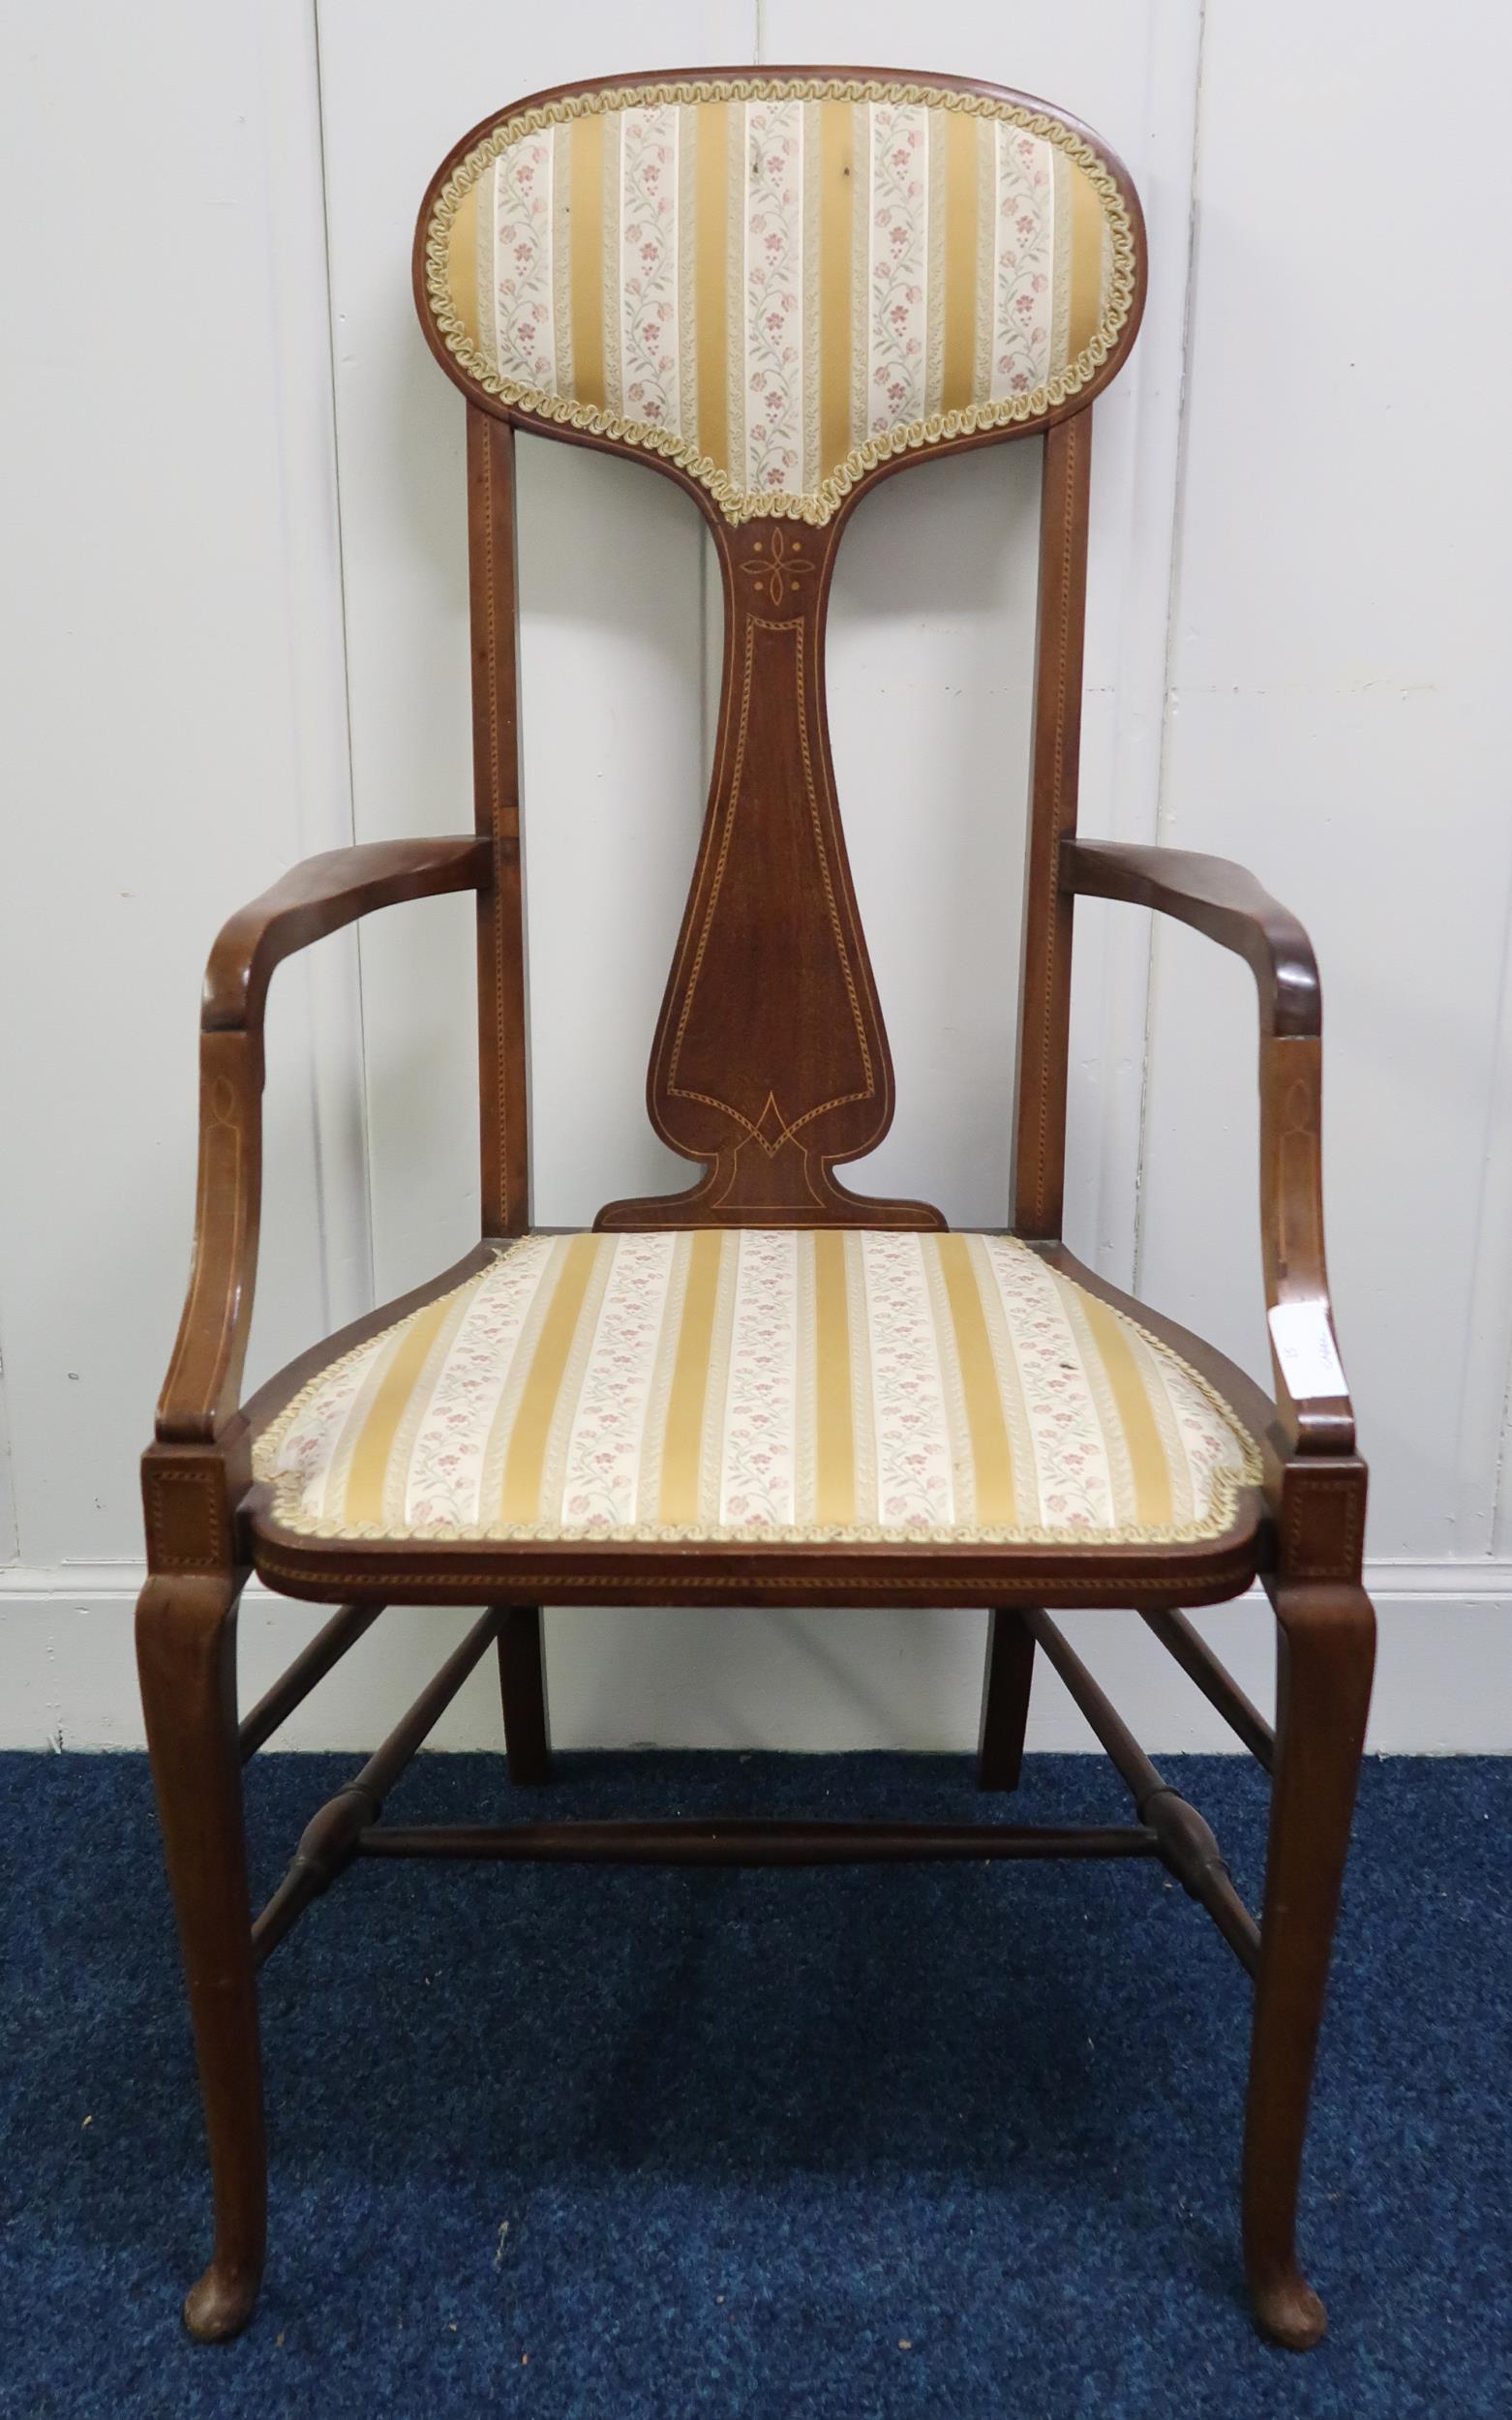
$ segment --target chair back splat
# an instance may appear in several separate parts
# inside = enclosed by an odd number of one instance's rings
[[[875,481],[927,455],[1034,434],[1046,444],[1013,1199],[1020,1232],[1053,1237],[1061,1222],[1071,900],[1059,884],[1059,843],[1074,827],[1092,400],[1121,365],[1136,331],[1145,287],[1143,225],[1128,172],[1081,125],[1037,101],[993,86],[898,72],[713,71],[612,80],[537,95],[484,122],[445,161],[425,198],[415,241],[415,292],[429,343],[469,400],[477,824],[496,853],[479,921],[485,1231],[514,1235],[529,1225],[514,563],[513,427],[641,456],[692,493],[713,534],[725,600],[723,677],[711,794],[692,885],[651,1052],[647,1100],[656,1132],[705,1173],[683,1194],[610,1204],[596,1222],[608,1229],[719,1225],[941,1227],[930,1204],[852,1194],[833,1172],[881,1142],[894,1107],[892,1060],[850,876],[832,772],[824,688],[824,624],[835,552],[850,510]]]

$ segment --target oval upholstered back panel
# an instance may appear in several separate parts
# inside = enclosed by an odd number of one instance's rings
[[[1076,127],[1033,102],[928,81],[791,76],[597,87],[520,107],[488,125],[434,190],[420,227],[421,302],[460,381],[520,411],[671,459],[704,489],[729,521],[775,514],[823,524],[870,469],[912,448],[1043,420],[1112,374],[1137,319],[1141,259],[1137,206],[1122,170]]]

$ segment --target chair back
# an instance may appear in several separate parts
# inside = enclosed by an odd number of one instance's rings
[[[1045,439],[1036,731],[1033,763],[1015,1189],[1019,1228],[1052,1233],[1059,1220],[1071,929],[1055,868],[1061,838],[1074,827],[1090,405],[1133,344],[1144,294],[1143,223],[1127,171],[1083,127],[1042,103],[989,85],[892,72],[712,71],[615,80],[548,93],[504,109],[465,137],[432,181],[417,227],[414,286],[428,341],[469,400],[479,827],[497,846],[481,936],[486,1218],[490,1232],[518,1232],[528,1219],[514,619],[512,430],[516,427],[643,457],[693,493],[715,537],[727,632],[712,788],[687,908],[652,1049],[647,1098],[656,1131],[705,1173],[684,1195],[609,1206],[599,1224],[941,1225],[929,1204],[862,1200],[832,1173],[881,1141],[893,1113],[891,1057],[851,884],[831,763],[822,669],[825,611],[835,550],[848,514],[869,484],[927,455],[1035,433]]]

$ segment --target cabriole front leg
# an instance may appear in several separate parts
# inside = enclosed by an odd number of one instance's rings
[[[1311,2089],[1369,1706],[1375,1650],[1375,1618],[1370,1599],[1358,1585],[1311,1582],[1278,1588],[1278,1718],[1271,1819],[1245,2133],[1243,2212],[1246,2268],[1255,2314],[1262,2332],[1282,2345],[1300,2351],[1317,2344],[1326,2329],[1325,2307],[1300,2272],[1295,2246],[1295,2222]]]
[[[235,2335],[251,2316],[262,2274],[266,2229],[266,2173],[257,2002],[243,1832],[235,1674],[235,1613],[243,1575],[150,1577],[138,1601],[136,1638],[147,1737],[184,1965],[205,2116],[214,2202],[215,2239],[210,2263],[184,2302],[184,2322],[193,2336],[210,2342]]]

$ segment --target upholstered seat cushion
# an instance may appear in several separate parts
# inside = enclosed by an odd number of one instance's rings
[[[256,1474],[274,1486],[274,1519],[288,1531],[341,1538],[597,1538],[1155,1543],[1219,1536],[1232,1522],[1237,1487],[1259,1476],[1253,1440],[1212,1390],[1161,1344],[1010,1237],[877,1231],[712,1231],[527,1236],[459,1286],[326,1367],[257,1440]]]

